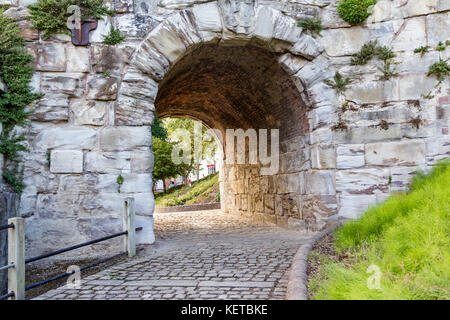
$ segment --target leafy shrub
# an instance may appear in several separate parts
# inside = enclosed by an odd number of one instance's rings
[[[349,78],[345,78],[345,80],[339,72],[336,72],[334,78],[334,82],[328,79],[323,82],[332,88],[335,89],[337,93],[340,93],[346,90],[348,85],[351,83],[351,79]]]
[[[67,13],[67,9],[72,5],[79,5],[81,12],[81,21],[84,21],[89,18],[100,19],[102,16],[114,14],[105,5],[103,0],[38,0],[38,2],[28,6],[30,12],[33,28],[40,31],[43,31],[44,38],[47,38],[53,34],[65,34],[72,35],[67,27],[67,19],[71,15]]]
[[[353,25],[359,24],[366,20],[370,14],[368,10],[370,6],[376,5],[377,0],[343,0],[338,3],[337,9],[339,14],[342,19],[348,22]]]
[[[435,63],[434,64],[430,66],[427,76],[434,76],[438,79],[439,83],[445,80],[445,78],[449,76],[450,74],[450,66],[447,61],[448,61],[448,59],[446,60],[440,59],[440,61]]]
[[[103,36],[103,43],[106,44],[113,45],[121,43],[125,38],[125,36],[121,35],[120,31],[117,27],[117,29],[112,26],[111,26],[109,35]]]

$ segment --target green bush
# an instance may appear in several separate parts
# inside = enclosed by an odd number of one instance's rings
[[[100,19],[102,16],[114,14],[105,5],[103,0],[38,0],[38,2],[28,6],[30,12],[33,28],[43,32],[43,37],[47,38],[53,34],[65,34],[72,35],[67,27],[67,19],[71,16],[67,12],[68,7],[72,5],[78,5],[81,10],[81,21],[91,18]]]
[[[339,14],[342,19],[354,25],[359,24],[366,20],[370,14],[368,10],[370,6],[376,5],[377,0],[343,0],[338,3],[337,9]]]
[[[310,284],[315,299],[450,299],[450,225],[450,161],[446,160],[436,165],[429,175],[419,173],[412,181],[409,193],[401,193],[392,196],[382,204],[371,208],[358,220],[347,223],[335,232],[335,248],[339,257],[347,257],[341,260],[325,256],[321,258],[323,263],[318,274]],[[381,289],[369,289],[366,284],[369,276],[366,269],[371,265],[379,266],[381,273]]]

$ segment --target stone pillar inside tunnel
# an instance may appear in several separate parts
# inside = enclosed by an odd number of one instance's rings
[[[261,174],[261,163],[252,164],[247,161],[243,164],[225,162],[220,173],[222,209],[227,212],[248,215],[265,222],[301,229],[314,230],[324,225],[323,219],[335,213],[333,206],[329,207],[327,202],[335,203],[333,191],[312,195],[307,189],[306,176],[311,168],[309,144],[308,103],[306,95],[302,95],[302,84],[294,82],[279,64],[277,54],[258,47],[247,46],[241,47],[210,45],[204,45],[184,57],[174,65],[160,85],[155,105],[158,117],[187,117],[201,120],[207,127],[219,130],[225,138],[227,129],[257,130],[264,129],[279,129],[279,169],[275,172],[267,175]],[[330,176],[330,181],[320,181],[326,189],[328,183],[332,184]],[[246,159],[248,160],[248,147],[249,141],[247,138]],[[226,149],[227,140],[225,139],[222,148]],[[270,135],[267,143],[270,151]]]

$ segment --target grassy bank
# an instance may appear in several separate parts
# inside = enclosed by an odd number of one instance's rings
[[[165,193],[161,193],[155,196],[156,206],[161,207],[177,206],[208,202],[213,202],[218,200],[219,184],[219,176],[218,173],[210,175],[193,183],[191,187],[187,186],[181,186],[172,188]]]
[[[310,260],[318,270],[310,279],[309,286],[311,296],[315,299],[450,299],[450,175],[450,161],[439,163],[427,176],[419,174],[413,179],[409,193],[393,195],[384,203],[370,209],[358,220],[348,223],[335,232],[331,250],[335,254],[312,253]],[[381,272],[380,289],[368,289],[367,279],[375,274],[367,272],[370,265],[378,266]]]

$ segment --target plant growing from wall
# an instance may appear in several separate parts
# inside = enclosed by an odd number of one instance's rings
[[[383,66],[377,68],[383,73],[380,77],[379,75],[379,80],[384,81],[386,81],[393,77],[398,76],[398,73],[394,70],[396,69],[391,67],[395,64],[399,64],[397,62],[389,61],[391,60],[386,60],[383,65]]]
[[[305,30],[314,36],[316,35],[321,36],[320,33],[323,29],[322,23],[321,19],[310,18],[302,21],[298,21],[298,26],[299,26],[304,30]]]
[[[443,42],[439,42],[438,46],[435,48],[435,50],[441,52],[441,51],[445,51],[446,50],[446,46]]]
[[[334,81],[328,79],[323,82],[332,88],[335,89],[338,94],[344,92],[347,88],[347,86],[351,83],[351,79],[349,78],[345,78],[338,72],[336,72],[334,77]]]
[[[104,0],[38,0],[36,3],[28,6],[30,12],[33,28],[43,32],[44,38],[48,38],[53,34],[71,34],[67,26],[67,21],[70,15],[66,12],[71,5],[76,5],[80,7],[81,11],[81,21],[84,21],[89,18],[99,19],[106,15],[111,15],[114,13],[105,6]]]
[[[423,120],[421,118],[419,114],[417,117],[413,118],[412,117],[410,121],[409,122],[417,129],[419,129],[422,124],[423,124]]]
[[[3,180],[10,186],[13,191],[19,193],[23,190],[24,186],[22,181],[23,171],[20,167],[20,152],[28,150],[23,143],[25,139],[24,135],[16,133],[14,129],[18,126],[25,126],[27,123],[27,118],[30,113],[26,109],[31,103],[39,98],[41,95],[33,92],[29,84],[33,74],[33,70],[30,64],[32,60],[32,56],[25,51],[24,42],[20,34],[20,30],[15,23],[0,10],[0,76],[6,87],[6,92],[0,93],[0,120],[3,130],[0,136],[0,151],[4,156]]]
[[[118,193],[122,192],[121,191],[121,185],[123,184],[124,180],[123,176],[120,173],[116,180],[116,182],[118,185]]]
[[[154,122],[151,128],[151,132],[153,137],[156,137],[160,139],[165,141],[168,137],[168,133],[166,128],[165,128],[161,119],[156,115],[155,116]]]
[[[46,153],[46,160],[48,168],[50,168],[51,164],[51,151],[48,150]]]
[[[370,7],[376,4],[377,0],[343,0],[339,2],[338,1],[337,10],[341,18],[346,21],[353,25],[359,24],[366,20],[370,16],[369,9]]]
[[[367,63],[370,60],[377,55],[379,46],[377,41],[376,40],[374,41],[370,41],[362,46],[361,50],[358,52],[352,55],[351,64],[354,65],[363,65]]]
[[[104,34],[103,39],[104,37],[103,42],[105,44],[113,45],[118,44],[123,42],[125,38],[125,36],[121,35],[120,31],[117,27],[117,29],[112,26],[111,26],[109,34],[105,36]]]
[[[425,54],[425,53],[429,52],[430,47],[428,46],[422,46],[420,47],[415,49],[414,52],[415,54],[420,53],[422,58]]]
[[[440,61],[435,63],[429,67],[429,72],[428,70],[427,76],[435,76],[439,82],[438,81],[438,85],[445,80],[445,78],[449,76],[450,74],[450,66],[448,63],[449,58],[446,60],[440,59]]]
[[[394,65],[399,63],[393,60],[396,56],[394,52],[389,47],[379,45],[377,40],[373,41],[369,41],[368,43],[364,44],[360,51],[352,55],[351,65],[364,65],[369,62],[372,58],[376,57],[383,62],[382,66],[377,68],[384,74],[378,78],[380,80],[389,80],[390,78],[398,75],[393,67]]]

